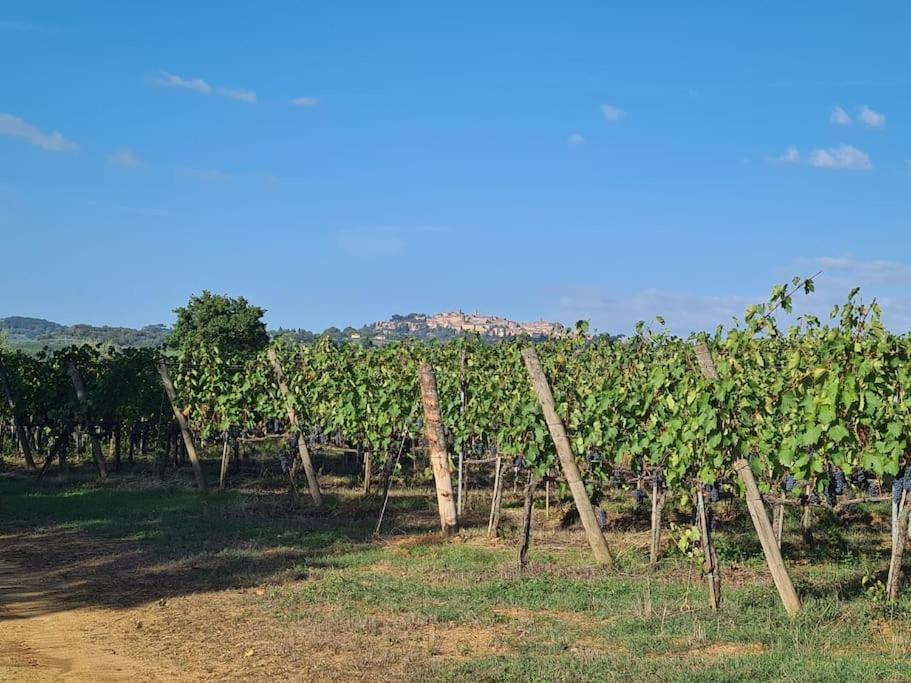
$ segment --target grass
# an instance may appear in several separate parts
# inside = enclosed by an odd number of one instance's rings
[[[886,605],[862,580],[882,578],[888,559],[888,521],[877,507],[855,510],[848,521],[820,514],[812,547],[803,546],[792,518],[783,551],[805,607],[797,619],[788,619],[780,605],[747,516],[736,506],[718,511],[723,523],[716,539],[722,564],[723,602],[718,613],[708,609],[705,584],[692,560],[670,550],[654,572],[647,565],[646,519],[631,513],[626,495],[609,501],[611,518],[626,531],[608,535],[620,558],[613,571],[592,567],[580,531],[562,531],[539,510],[528,569],[516,570],[514,534],[518,501],[505,511],[506,539],[488,540],[484,532],[487,500],[474,499],[468,526],[456,539],[443,543],[436,538],[433,499],[428,488],[395,488],[388,519],[389,536],[379,539],[371,535],[379,500],[364,501],[347,480],[327,477],[327,509],[291,511],[279,480],[241,479],[230,492],[201,495],[189,488],[183,474],[162,484],[141,471],[100,484],[83,474],[38,483],[18,472],[0,475],[0,542],[23,564],[36,570],[49,565],[79,573],[87,588],[66,597],[68,606],[102,605],[119,610],[144,609],[161,596],[178,601],[182,621],[167,623],[174,639],[198,637],[214,619],[232,619],[231,631],[259,637],[263,671],[278,677],[292,670],[304,678],[517,681],[696,681],[773,680],[778,681],[911,680],[911,588],[896,605]],[[234,674],[245,677],[241,656],[201,637],[200,651],[179,656],[222,659]],[[116,587],[99,596],[99,583]],[[217,598],[220,611],[214,617],[210,607]]]

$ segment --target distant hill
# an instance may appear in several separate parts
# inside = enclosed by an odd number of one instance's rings
[[[568,331],[562,325],[541,321],[530,323],[520,323],[499,317],[459,311],[434,315],[415,313],[393,316],[388,320],[375,322],[358,328],[348,327],[342,329],[331,327],[319,333],[301,329],[279,329],[269,331],[272,336],[287,335],[302,343],[311,343],[321,335],[328,335],[333,341],[360,344],[380,344],[407,339],[429,340],[434,339],[444,341],[468,334],[477,335],[487,341],[523,335],[538,338],[563,335]],[[163,325],[150,325],[137,329],[125,327],[97,326],[82,324],[67,326],[40,318],[15,316],[0,319],[0,331],[5,333],[11,347],[33,353],[47,347],[53,350],[74,344],[93,343],[108,343],[118,347],[158,347],[164,342],[171,330]]]
[[[151,325],[136,329],[126,327],[96,326],[81,324],[66,326],[45,319],[15,316],[0,319],[0,330],[6,333],[9,344],[13,348],[29,351],[36,351],[46,346],[52,349],[58,349],[72,344],[93,343],[108,343],[120,347],[155,347],[161,345],[171,330],[163,325]]]

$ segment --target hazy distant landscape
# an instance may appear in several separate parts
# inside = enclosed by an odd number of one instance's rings
[[[565,330],[560,324],[547,322],[521,323],[495,316],[464,313],[460,311],[434,315],[412,313],[405,315],[393,315],[387,320],[375,322],[356,328],[350,326],[343,329],[330,327],[320,332],[298,329],[279,328],[269,331],[270,336],[288,335],[299,343],[309,343],[326,334],[334,341],[362,344],[381,344],[402,339],[439,340],[444,341],[466,334],[477,334],[486,341],[524,335],[536,338],[562,334]],[[161,346],[172,330],[164,324],[147,325],[139,328],[82,324],[66,325],[41,318],[13,316],[0,319],[0,332],[4,333],[10,348],[35,354],[42,349],[58,350],[73,344],[109,344],[122,348],[153,348]]]

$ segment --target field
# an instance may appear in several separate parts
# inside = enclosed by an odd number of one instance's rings
[[[887,505],[856,506],[840,518],[819,510],[812,544],[803,543],[796,510],[786,519],[783,553],[805,607],[794,620],[786,617],[741,500],[719,505],[716,541],[724,579],[721,610],[712,612],[698,563],[674,548],[674,532],[666,533],[662,560],[654,570],[648,569],[649,521],[647,511],[635,511],[629,492],[613,492],[604,504],[609,514],[608,538],[618,557],[613,569],[595,566],[580,526],[560,528],[562,506],[553,502],[547,519],[541,488],[537,495],[528,568],[520,572],[516,560],[521,501],[507,478],[501,538],[486,537],[490,485],[483,471],[473,478],[460,534],[442,542],[432,483],[418,472],[393,488],[382,537],[372,535],[381,496],[364,496],[337,456],[316,454],[326,501],[319,511],[307,502],[293,512],[279,474],[247,467],[227,492],[197,493],[188,468],[157,478],[144,460],[99,483],[87,463],[36,484],[34,475],[6,461],[0,488],[0,680],[185,680],[640,680],[685,681],[770,680],[782,681],[911,680],[911,601],[906,590],[897,603],[883,601],[880,585],[888,565],[890,520]],[[690,525],[689,512],[670,505],[669,521]],[[204,462],[210,481],[218,476],[214,452]]]

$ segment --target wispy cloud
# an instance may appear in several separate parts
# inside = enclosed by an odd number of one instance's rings
[[[78,149],[78,145],[68,140],[60,133],[56,131],[49,133],[44,132],[32,124],[22,119],[7,113],[0,112],[0,135],[6,135],[25,139],[31,144],[47,151],[60,152],[73,151]]]
[[[615,122],[621,119],[626,114],[623,110],[615,106],[608,104],[601,104],[601,111],[605,119],[610,122]]]
[[[199,78],[184,78],[166,71],[162,70],[159,75],[152,80],[160,86],[191,90],[203,94],[210,94],[212,91],[212,86],[205,81]]]
[[[801,161],[800,155],[798,149],[794,146],[790,146],[783,154],[768,158],[767,161],[771,164],[799,164]]]
[[[846,126],[852,124],[852,119],[848,113],[840,106],[836,106],[832,111],[830,117],[830,121],[832,124]]]
[[[581,135],[576,133],[569,136],[568,141],[569,144],[574,146],[583,144],[585,142],[585,138]]]
[[[850,256],[833,257],[829,256],[813,258],[810,262],[827,273],[835,273],[841,276],[847,276],[869,284],[904,286],[911,284],[911,265],[891,260],[861,259]]]
[[[649,322],[661,315],[674,333],[684,335],[690,332],[711,330],[720,324],[730,326],[735,318],[741,321],[747,306],[768,300],[768,292],[763,290],[735,293],[695,293],[652,288],[635,291],[626,291],[599,285],[563,287],[552,293],[556,300],[555,317],[570,323],[578,319],[587,319],[598,329],[613,333],[630,333],[638,320]],[[863,299],[868,302],[875,298],[883,310],[883,322],[897,332],[906,332],[911,326],[911,264],[891,260],[863,259],[850,256],[822,256],[799,259],[780,269],[783,277],[789,278],[792,274],[824,271],[815,279],[816,293],[795,298],[794,307],[796,315],[812,314],[826,321],[833,306],[843,304],[851,288],[860,287]],[[772,277],[769,284],[769,290],[776,278]]]
[[[873,167],[872,162],[866,153],[850,145],[843,144],[836,147],[814,150],[804,159],[796,146],[790,146],[784,154],[767,158],[768,163],[775,165],[801,164],[817,168],[870,171]]]
[[[873,166],[868,155],[860,150],[850,145],[843,144],[836,147],[815,150],[809,155],[807,163],[811,166],[819,168],[824,168],[867,171],[872,170]]]
[[[137,157],[133,151],[127,148],[121,148],[107,157],[109,163],[115,167],[124,168],[135,168],[143,165],[141,160]]]
[[[257,100],[257,96],[254,91],[242,89],[233,89],[220,87],[216,91],[217,94],[234,100],[249,103],[255,103]]]
[[[304,96],[295,98],[290,101],[292,105],[302,107],[312,107],[318,105],[320,102],[319,98],[313,97]]]
[[[162,70],[158,75],[152,79],[155,84],[165,87],[187,90],[206,95],[213,94],[237,101],[248,103],[257,103],[257,97],[255,91],[249,90],[214,86],[202,78],[187,78]]]
[[[206,182],[225,182],[233,179],[231,174],[217,169],[199,168],[183,168],[178,170],[180,174],[193,179]]]
[[[870,128],[884,128],[886,124],[886,119],[885,115],[875,111],[865,104],[859,111],[859,118],[864,124],[866,126]]]

